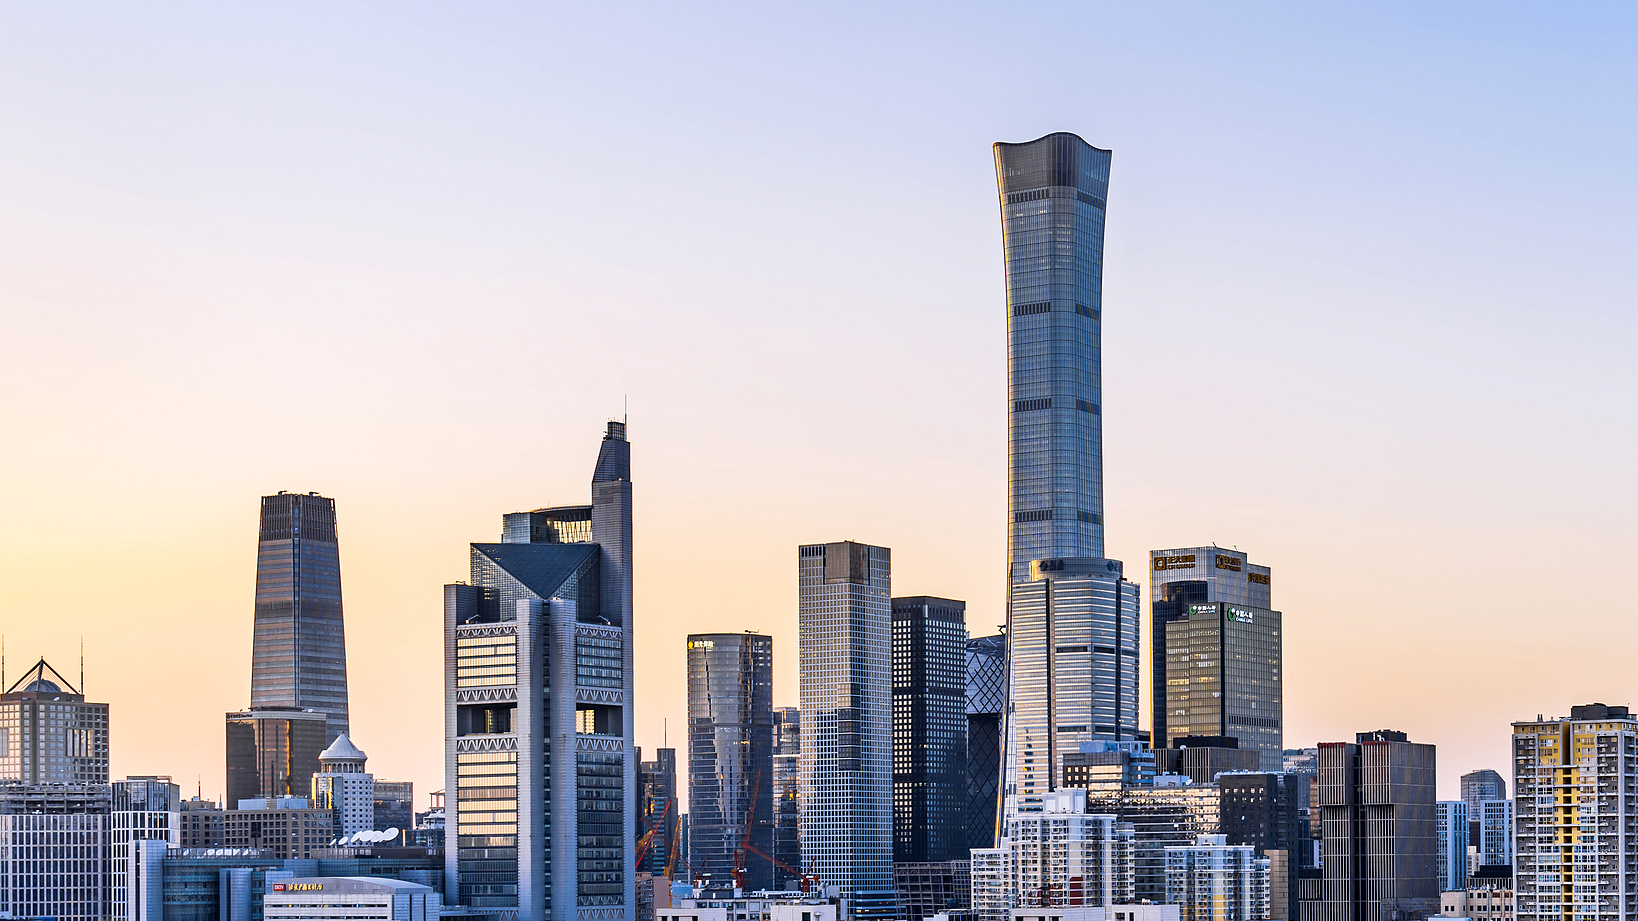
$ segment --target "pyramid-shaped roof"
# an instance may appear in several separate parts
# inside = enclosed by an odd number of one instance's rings
[[[319,755],[319,761],[352,761],[363,762],[367,760],[366,754],[359,749],[352,743],[344,731]]]
[[[553,597],[568,579],[600,551],[599,545],[587,543],[554,544],[550,543],[475,543],[470,545],[473,551],[487,558],[535,594],[543,599]]]
[[[52,667],[42,657],[35,666],[31,667],[22,677],[8,688],[6,693],[39,693],[79,695],[78,691]]]

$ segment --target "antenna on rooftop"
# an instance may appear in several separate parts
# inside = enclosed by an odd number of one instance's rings
[[[80,638],[80,661],[79,690],[82,696],[85,694],[84,675],[84,641],[83,634]]]
[[[629,394],[625,394],[623,397],[623,408],[622,425],[629,423]]]

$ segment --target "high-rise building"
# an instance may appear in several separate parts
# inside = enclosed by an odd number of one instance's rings
[[[0,782],[90,784],[104,784],[108,782],[109,705],[90,702],[42,658],[0,696]]]
[[[1087,812],[1113,815],[1133,828],[1133,884],[1135,899],[1158,903],[1165,902],[1167,861],[1166,847],[1193,845],[1201,834],[1218,834],[1221,827],[1221,795],[1217,784],[1189,783],[1186,777],[1158,777],[1149,784],[1106,782],[1089,785]]]
[[[1468,872],[1468,804],[1460,800],[1450,801],[1438,801],[1436,805],[1437,827],[1437,868],[1438,886],[1440,892],[1465,888]]]
[[[1309,834],[1306,821],[1309,801],[1309,778],[1305,775],[1282,772],[1223,773],[1215,779],[1220,791],[1220,828],[1229,844],[1251,846],[1258,857],[1267,857],[1270,862],[1270,919],[1291,919],[1297,906],[1299,869],[1308,865]]]
[[[1489,799],[1480,801],[1476,810],[1470,811],[1470,827],[1478,827],[1477,839],[1469,842],[1470,846],[1477,846],[1479,861],[1476,867],[1470,866],[1470,873],[1486,866],[1510,866],[1513,862],[1513,841],[1514,805],[1512,799]]]
[[[346,838],[375,828],[375,780],[366,770],[367,755],[353,744],[344,732],[319,756],[320,770],[311,779],[313,805],[317,808],[330,810],[334,816],[335,833]]]
[[[1101,273],[1110,152],[1092,147],[1073,134],[1055,133],[1027,143],[994,145],[1002,217],[1009,345],[1009,491],[1008,702],[1003,761],[1005,812],[1039,809],[1045,795],[1059,785],[1063,756],[1078,751],[1080,741],[1138,739],[1138,586],[1123,579],[1120,562],[1104,559],[1101,429]]]
[[[1080,906],[1107,906],[1134,900],[1134,828],[1113,815],[1094,811],[1085,789],[1064,788],[1044,797],[1039,812],[1008,814],[998,850],[1002,869],[1003,901],[1007,908],[1056,908]],[[992,884],[974,878],[974,909],[982,902],[994,902],[994,896],[985,892]],[[974,864],[991,861],[981,849],[973,854]]]
[[[100,921],[111,916],[110,791],[108,784],[56,783],[0,785],[0,918],[54,918],[63,921]]]
[[[1261,771],[1265,760],[1264,753],[1240,749],[1236,738],[1219,736],[1204,737],[1186,736],[1172,738],[1173,747],[1154,751],[1157,761],[1157,774],[1182,774],[1197,783],[1212,783],[1218,774],[1226,772]]]
[[[592,476],[592,505],[512,514],[503,519],[503,542],[470,545],[471,582],[445,585],[445,684],[446,788],[451,798],[446,827],[446,895],[451,902],[483,909],[505,919],[565,921],[629,921],[634,910],[635,752],[632,737],[632,491],[630,453],[623,422],[610,422]]]
[[[415,823],[414,796],[414,784],[409,781],[390,781],[375,779],[372,805],[375,831],[387,831],[395,829],[402,833],[401,843],[408,844],[409,834]]]
[[[790,889],[799,882],[803,866],[800,832],[801,798],[801,716],[799,707],[778,707],[774,709],[775,744],[773,757],[775,784],[774,871],[776,889]]]
[[[1318,807],[1323,827],[1323,873],[1318,900],[1303,900],[1298,912],[1303,921],[1377,921],[1390,917],[1408,921],[1419,921],[1439,911],[1435,790],[1436,754],[1434,745],[1410,743],[1403,732],[1381,730],[1357,734],[1354,743],[1321,743],[1318,753]]]
[[[925,596],[892,598],[892,669],[894,861],[936,864],[961,859],[966,856],[966,721],[967,642],[964,601]]]
[[[1638,917],[1638,788],[1631,779],[1638,770],[1638,721],[1626,707],[1596,703],[1572,707],[1570,716],[1513,723],[1515,842],[1513,875],[1517,921],[1628,921]]]
[[[1153,721],[1153,745],[1158,749],[1173,746],[1173,740],[1187,736],[1223,736],[1238,739],[1240,749],[1261,752],[1261,771],[1283,770],[1282,629],[1280,612],[1270,610],[1270,568],[1250,563],[1243,552],[1210,546],[1150,551]]]
[[[228,808],[235,808],[241,799],[263,799],[294,796],[305,798],[310,795],[312,777],[319,769],[319,757],[332,737],[327,732],[327,715],[321,712],[290,707],[268,706],[226,714],[226,795]]]
[[[656,876],[665,876],[668,867],[673,867],[673,855],[681,806],[678,794],[676,752],[675,748],[658,748],[652,761],[641,760],[639,748],[639,787],[638,824],[639,841],[648,840],[646,851],[640,849],[636,864],[638,870]]]
[[[689,860],[695,878],[714,888],[768,889],[773,885],[772,863],[774,810],[772,674],[772,637],[748,633],[691,634],[687,639],[688,713],[688,768],[691,835]]]
[[[966,859],[935,862],[894,862],[894,874],[898,903],[898,919],[928,919],[938,914],[965,915],[969,912],[971,888],[970,862]]]
[[[133,842],[152,841],[164,848],[180,846],[180,792],[169,776],[134,776],[109,784],[110,802],[108,854],[111,868],[110,881],[111,916],[116,919],[134,918],[130,899],[134,874],[141,870],[133,864]]]
[[[327,745],[349,729],[347,676],[335,501],[314,492],[299,494],[283,492],[261,498],[250,707],[290,707],[324,713]],[[305,787],[294,795],[305,795]]]
[[[1488,769],[1479,769],[1462,775],[1460,779],[1460,795],[1462,800],[1468,804],[1470,815],[1476,814],[1480,802],[1486,800],[1502,800],[1507,798],[1507,785],[1505,780],[1498,772]]]
[[[1180,921],[1263,921],[1272,917],[1269,904],[1270,882],[1269,859],[1257,856],[1252,846],[1231,845],[1224,835],[1200,835],[1193,844],[1167,847],[1166,902],[1180,906]]]
[[[888,548],[848,541],[800,546],[798,553],[799,641],[802,789],[801,839],[805,864],[827,886],[837,886],[863,918],[885,918],[894,915],[892,820],[891,556]]]
[[[1005,698],[1007,674],[1005,635],[970,638],[967,645],[967,688],[966,695],[967,733],[966,812],[966,848],[990,848],[996,845],[1001,775],[1002,736],[1001,729]]]

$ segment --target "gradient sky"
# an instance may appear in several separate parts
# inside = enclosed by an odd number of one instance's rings
[[[1270,566],[1285,626],[1287,746],[1391,726],[1439,746],[1442,795],[1470,768],[1507,769],[1507,723],[1592,700],[1637,704],[1631,660],[1635,415],[1638,15],[1626,4],[545,4],[5,5],[0,12],[0,620],[13,679],[39,654],[71,673],[83,633],[89,695],[112,703],[114,773],[168,773],[213,797],[223,789],[222,713],[247,704],[257,496],[287,488],[337,499],[355,737],[376,775],[441,789],[441,584],[466,577],[466,543],[497,539],[502,512],[584,501],[602,427],[629,394],[637,502],[637,740],[682,744],[686,633],[757,628],[775,637],[777,703],[794,703],[797,544],[855,538],[893,548],[895,593],[963,597],[975,635],[1001,623],[1005,569],[1005,319],[991,144],[1066,130],[1113,151],[1103,308],[1108,551],[1139,575],[1148,549],[1219,542]]]

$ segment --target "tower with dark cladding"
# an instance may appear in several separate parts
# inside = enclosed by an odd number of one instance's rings
[[[994,145],[1002,222],[1008,323],[1009,509],[1008,673],[1002,773],[1004,812],[1039,811],[1044,796],[1060,784],[1064,755],[1077,752],[1082,742],[1134,740],[1138,737],[1139,587],[1124,578],[1121,562],[1104,558],[1103,477],[1101,449],[1101,345],[1103,241],[1111,153],[1068,133],[1055,133],[1027,143]]]
[[[512,921],[634,921],[637,757],[632,735],[632,485],[624,422],[609,422],[592,479],[592,504],[538,509],[504,515],[501,542],[471,544],[471,582],[445,585],[445,689],[446,785],[455,801],[446,830],[446,897]]]
[[[314,492],[299,494],[282,492],[261,498],[251,678],[251,708],[287,707],[320,712],[326,716],[326,745],[349,730],[347,674],[335,502]]]

